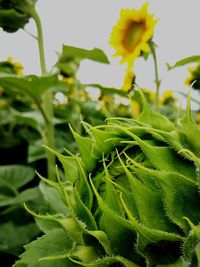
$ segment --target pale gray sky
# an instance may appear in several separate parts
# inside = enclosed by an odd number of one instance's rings
[[[88,49],[98,47],[104,50],[111,62],[110,66],[86,61],[82,63],[79,76],[82,81],[88,83],[99,83],[111,86],[120,87],[122,83],[125,72],[125,65],[119,66],[119,59],[111,57],[114,51],[108,44],[112,27],[116,23],[121,8],[138,8],[146,1],[138,0],[52,0],[38,0],[37,9],[43,24],[47,65],[49,69],[56,61],[57,57],[55,51],[61,51],[62,44],[78,46]],[[149,0],[149,9],[150,13],[154,13],[156,17],[160,19],[156,26],[155,31],[154,40],[159,46],[157,53],[159,64],[159,69],[160,75],[163,80],[161,88],[163,90],[173,89],[174,90],[186,90],[184,83],[184,79],[188,76],[187,67],[180,68],[167,73],[166,62],[173,63],[184,57],[192,55],[200,55],[200,36],[199,32],[200,20],[199,12],[200,8],[200,0],[163,0],[161,1]],[[17,61],[21,61],[24,65],[26,74],[40,74],[40,68],[36,41],[21,30],[13,34],[8,34],[0,30],[0,60],[4,60],[9,56],[13,56]],[[154,90],[155,86],[152,81],[154,80],[153,63],[151,58],[146,62],[142,59],[136,60],[135,69],[138,83],[142,86]],[[32,20],[26,28],[30,32],[34,33],[36,29]]]

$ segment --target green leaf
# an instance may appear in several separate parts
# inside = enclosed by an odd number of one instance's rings
[[[186,137],[188,143],[192,152],[199,157],[200,157],[200,129],[195,122],[192,117],[191,111],[190,98],[190,94],[188,94],[188,98],[187,107],[185,114],[181,119],[180,122],[180,127],[181,129],[184,133]]]
[[[35,223],[30,223],[23,225],[17,225],[12,222],[8,222],[0,225],[0,251],[5,252],[7,252],[16,255],[20,254],[22,251],[22,247],[23,245],[28,243],[36,236],[41,232],[39,230]]]
[[[61,57],[62,58],[77,58],[81,60],[86,59],[93,60],[91,61],[96,61],[102,63],[109,64],[108,58],[107,57],[102,50],[101,50],[97,48],[91,49],[93,50],[88,50],[76,47],[63,45],[63,51]]]
[[[108,255],[112,255],[113,253],[112,248],[111,250],[111,245],[109,240],[108,237],[105,232],[97,230],[91,231],[89,231],[85,230],[85,233],[82,234],[84,242],[85,245],[89,246],[93,246],[98,248],[101,245],[104,250]]]
[[[67,258],[73,246],[71,239],[67,235],[62,229],[54,229],[31,243],[25,247],[26,251],[21,255],[21,259],[15,263],[13,267],[70,267],[75,267],[78,266],[67,259]]]
[[[171,70],[177,67],[180,67],[190,63],[196,62],[200,60],[200,56],[196,55],[188,57],[182,59],[178,61],[173,65],[171,65],[167,63],[168,70]]]
[[[142,170],[152,178],[156,184],[159,184],[162,194],[164,208],[170,219],[173,222],[183,229],[186,233],[189,231],[189,227],[184,218],[183,217],[189,218],[196,224],[198,223],[200,215],[199,204],[200,206],[200,201],[198,189],[198,183],[194,181],[189,177],[188,178],[183,175],[176,172],[164,171],[163,170],[159,171],[147,168],[136,162],[127,156],[127,157],[136,169],[137,168]]]
[[[121,199],[123,206],[132,225],[136,230],[138,235],[136,248],[139,253],[144,256],[145,259],[148,266],[153,266],[157,264],[158,263],[169,263],[170,261],[174,262],[177,258],[176,256],[177,252],[177,248],[179,251],[179,246],[180,246],[183,239],[181,236],[171,233],[160,230],[149,228],[138,222],[132,215],[121,195]],[[166,245],[167,243],[169,247],[167,250],[163,250],[165,251],[160,250],[158,255],[156,247],[158,247],[162,246],[162,243]]]
[[[79,192],[80,196],[81,199],[86,206],[91,210],[93,203],[93,196],[91,188],[89,183],[88,180],[87,174],[85,172],[84,168],[83,168],[81,160],[77,157],[76,156],[77,161],[77,165],[79,170],[79,176],[76,184],[78,192]]]
[[[68,214],[68,209],[66,205],[63,200],[61,195],[57,189],[45,184],[46,183],[41,182],[39,186],[40,189],[46,202],[48,203],[52,211],[58,213],[58,214],[60,213],[65,215]]]
[[[136,263],[141,263],[141,260],[139,256],[134,248],[134,244],[136,240],[136,234],[135,230],[129,221],[128,221],[124,218],[121,217],[112,210],[103,200],[97,191],[91,179],[90,178],[91,185],[98,202],[99,207],[102,213],[99,224],[99,229],[106,232],[111,243],[111,247],[116,253],[135,261],[136,259]]]
[[[45,159],[46,157],[46,152],[43,146],[42,147],[43,143],[43,142],[40,138],[39,140],[35,140],[37,141],[31,143],[30,145],[29,143],[28,150],[28,163],[32,163],[33,162],[41,159]]]
[[[125,92],[119,89],[107,87],[103,86],[99,84],[85,84],[82,86],[86,87],[84,88],[91,87],[99,89],[103,94],[108,95],[114,95],[114,94],[122,96],[126,98],[128,98],[129,97],[127,92]]]
[[[182,158],[171,148],[163,145],[164,146],[159,146],[148,140],[144,140],[140,139],[137,135],[134,134],[129,131],[131,136],[135,139],[138,145],[139,145],[143,152],[149,160],[151,164],[155,169],[162,170],[177,172],[177,171],[184,175],[188,176],[194,179],[195,180],[196,173],[195,171],[195,167]]]
[[[100,156],[101,157],[103,152],[104,153],[106,154],[109,152],[114,148],[115,144],[112,138],[117,137],[117,135],[116,133],[103,130],[101,130],[96,127],[94,127],[90,126],[89,128],[90,132],[91,130],[92,136],[95,140],[94,144],[93,152],[96,157]]]
[[[111,175],[110,175],[107,167],[104,160],[104,164],[105,180],[105,192],[103,196],[103,199],[106,204],[117,214],[121,217],[124,218],[124,214],[123,209],[120,202],[118,198],[118,193],[115,189],[113,185]]]
[[[71,126],[70,128],[72,133],[78,145],[81,155],[82,160],[85,168],[88,172],[89,173],[94,169],[96,161],[94,158],[93,153],[93,146],[94,148],[93,142],[94,144],[93,140],[87,137],[84,137],[75,132]]]
[[[176,232],[177,230],[170,222],[166,217],[165,211],[163,208],[162,202],[160,200],[161,196],[159,192],[153,191],[151,190],[131,173],[125,165],[120,157],[119,158],[119,159],[130,183],[138,213],[139,215],[139,220],[141,224],[149,228],[169,232]],[[154,218],[153,220],[151,219]]]
[[[0,85],[8,90],[10,90],[14,92],[28,95],[35,100],[36,100],[40,99],[43,94],[52,87],[57,86],[61,84],[58,79],[57,75],[52,75],[39,77],[34,75],[30,75],[22,77],[12,76],[7,75],[5,74],[1,74],[0,77]]]
[[[45,216],[40,216],[40,218],[37,217],[39,216],[34,216],[38,219],[36,219],[38,226],[39,224],[40,229],[46,233],[50,232],[51,231],[56,228],[61,228],[65,230],[67,234],[71,239],[79,244],[83,244],[82,235],[82,229],[80,226],[81,224],[74,219],[69,217],[67,218],[57,218],[54,216],[49,215]]]
[[[149,105],[145,97],[143,92],[141,90],[137,90],[136,92],[135,90],[134,96],[136,93],[136,97],[139,93],[141,100],[142,112],[139,118],[139,121],[149,124],[157,129],[159,129],[167,131],[171,131],[175,129],[175,127],[171,121],[166,117],[160,114],[161,113],[154,112],[150,109]]]
[[[30,111],[24,112],[13,111],[15,110],[12,111],[15,116],[16,119],[18,123],[23,125],[27,125],[33,128],[39,132],[41,135],[42,130],[45,126],[45,122],[43,117],[41,113],[37,110]]]
[[[109,267],[113,266],[133,267],[140,267],[140,265],[138,265],[131,261],[123,257],[119,256],[112,256],[114,257],[109,257],[99,258],[95,261],[91,262],[82,262],[78,260],[71,258],[72,261],[78,264],[78,266],[91,267]]]
[[[23,186],[29,182],[34,178],[35,174],[33,168],[27,166],[17,165],[7,165],[5,166],[0,166],[0,186],[3,185],[7,186],[6,185],[11,186],[15,189],[18,189]]]
[[[61,159],[63,157],[65,157],[57,152],[56,153],[52,150],[48,148],[45,149],[44,141],[42,139],[38,139],[33,141],[27,138],[28,143],[29,141],[28,152],[28,163],[31,163],[41,159],[45,159],[46,157],[46,149],[50,150],[53,153],[57,156],[57,154],[60,155]],[[66,137],[63,132],[56,129],[55,130],[56,141],[55,144],[55,149],[60,152],[63,152],[64,148],[66,144]],[[54,124],[55,126],[56,124],[56,120],[53,120]],[[29,120],[29,118],[26,119]],[[43,128],[44,130],[44,127]]]
[[[66,180],[67,180],[73,183],[79,176],[79,171],[77,163],[77,161],[76,157],[72,156],[66,156],[61,154],[56,151],[49,148],[46,149],[48,149],[58,158],[62,165],[63,166]]]
[[[87,207],[81,200],[79,195],[76,189],[74,189],[74,203],[71,203],[72,208],[73,206],[73,211],[78,219],[79,219],[84,222],[89,230],[97,230],[97,226],[94,218],[91,212]]]
[[[13,205],[23,204],[25,202],[36,199],[40,197],[40,193],[38,189],[38,187],[34,187],[36,188],[29,188],[23,191],[15,196],[4,196],[0,195],[0,207],[8,206]]]

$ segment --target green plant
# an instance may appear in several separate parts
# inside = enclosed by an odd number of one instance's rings
[[[65,148],[75,152],[78,150],[68,126],[69,122],[81,134],[85,133],[83,127],[79,124],[80,116],[85,120],[93,125],[101,124],[106,117],[99,106],[86,91],[87,85],[82,85],[77,79],[76,74],[81,60],[87,59],[103,63],[109,63],[105,54],[99,49],[87,50],[70,46],[63,46],[63,50],[59,57],[58,61],[50,74],[46,71],[42,30],[40,19],[35,9],[35,1],[24,0],[19,3],[14,0],[10,1],[0,1],[0,25],[6,32],[14,32],[21,28],[23,28],[31,17],[35,20],[38,32],[35,38],[38,42],[42,76],[30,75],[23,76],[22,73],[23,68],[21,64],[14,62],[9,58],[5,61],[0,62],[0,154],[3,155],[0,159],[0,176],[1,180],[0,189],[0,256],[2,264],[7,266],[11,266],[17,256],[23,252],[23,246],[33,240],[40,232],[33,219],[23,207],[23,202],[29,201],[42,204],[43,200],[38,185],[38,178],[33,170],[37,170],[49,179],[55,180],[55,156],[51,153],[46,151],[42,146],[44,144],[63,153]],[[32,174],[31,182],[23,183],[22,187],[16,188],[14,184],[23,178],[28,180],[29,176],[25,177],[21,175],[26,168],[30,169]],[[120,90],[106,88],[98,86],[105,95],[120,93]],[[56,99],[57,93],[61,94],[63,98],[68,101],[62,103]],[[12,184],[8,182],[6,175],[9,171],[12,178]],[[68,142],[66,142],[66,133],[68,133]],[[1,172],[1,168],[7,170]],[[122,95],[127,97],[127,93]]]
[[[56,204],[57,212],[53,209],[48,214],[44,212],[34,212],[34,206],[27,206],[27,208],[35,217],[38,225],[45,234],[25,247],[26,251],[14,266],[21,267],[60,266],[58,267],[77,266],[109,267],[114,266],[198,266],[200,262],[199,225],[200,213],[199,178],[200,156],[200,130],[191,117],[190,96],[188,98],[188,106],[185,114],[175,123],[170,122],[165,116],[150,110],[142,91],[136,91],[143,103],[143,110],[138,120],[122,118],[109,118],[106,125],[94,127],[84,122],[89,137],[83,137],[79,135],[72,129],[74,137],[79,147],[80,155],[64,156],[55,151],[51,150],[61,162],[65,172],[65,177],[57,172],[58,183],[42,178],[41,185],[56,191],[60,198]],[[63,213],[60,207],[66,207]]]
[[[30,183],[36,175],[33,168],[21,165],[17,165],[10,165],[0,166],[0,219],[1,223],[0,230],[0,252],[6,255],[12,255],[16,257],[23,252],[23,245],[29,242],[35,238],[41,232],[37,226],[34,222],[31,216],[24,210],[23,203],[28,201],[35,202],[42,199],[38,186],[30,186]],[[1,261],[4,257],[1,253]]]

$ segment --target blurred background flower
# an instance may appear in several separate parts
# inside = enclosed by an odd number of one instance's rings
[[[185,84],[191,86],[193,87],[191,88],[198,90],[200,93],[200,61],[196,66],[188,68],[188,70],[190,74],[190,76],[185,80]]]

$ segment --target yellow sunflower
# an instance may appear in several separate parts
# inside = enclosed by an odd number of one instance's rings
[[[18,76],[22,76],[23,74],[24,67],[23,66],[20,62],[14,62],[14,61],[13,57],[8,57],[6,61],[10,63],[12,65],[14,73]]]
[[[161,106],[162,105],[165,105],[169,103],[175,103],[177,100],[174,95],[172,90],[168,90],[164,92],[161,97],[159,102]]]
[[[127,62],[130,68],[132,67],[136,58],[140,56],[142,52],[146,53],[150,53],[150,48],[149,43],[154,33],[154,28],[158,20],[154,19],[154,15],[148,13],[148,3],[144,3],[139,10],[132,9],[132,10],[127,9],[121,10],[120,17],[115,27],[113,27],[110,40],[110,44],[115,48],[116,52],[113,56],[122,56],[121,63]]]

